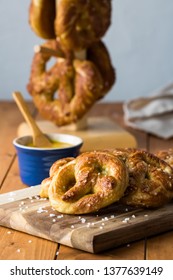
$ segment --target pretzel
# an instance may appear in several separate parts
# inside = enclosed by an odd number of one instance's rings
[[[156,153],[156,156],[168,163],[172,168],[173,166],[173,149],[171,148],[167,150],[161,150]]]
[[[34,32],[40,37],[46,39],[54,39],[59,37],[62,45],[66,48],[76,50],[88,48],[91,44],[97,41],[104,35],[108,28],[110,24],[111,12],[111,0],[94,0],[96,1],[88,0],[61,0],[56,3],[56,0],[31,0],[29,11],[29,22]]]
[[[33,101],[43,117],[55,123],[56,125],[61,126],[75,122],[83,117],[88,110],[92,107],[94,103],[105,95],[112,86],[115,80],[115,72],[111,64],[111,61],[107,50],[104,44],[100,41],[92,45],[87,51],[87,59],[82,61],[74,58],[74,53],[72,52],[63,50],[58,40],[50,40],[45,43],[42,46],[50,49],[64,57],[57,57],[57,60],[53,66],[48,70],[46,68],[48,61],[52,58],[51,54],[39,52],[35,54],[32,63],[30,79],[27,87],[28,91],[33,98]],[[58,100],[55,93],[58,89]]]
[[[128,205],[139,207],[153,208],[162,206],[168,202],[173,198],[173,169],[164,161],[158,158],[157,156],[145,151],[136,149],[121,149],[115,150],[111,152],[116,156],[123,158],[126,163],[128,167],[129,173],[129,185],[120,201]]]
[[[53,177],[60,168],[67,163],[73,160],[75,158],[71,157],[67,157],[67,158],[60,159],[54,162],[51,167],[49,171],[49,177],[44,179],[41,183],[41,186],[40,197],[44,198],[48,198],[48,190]]]
[[[48,190],[49,201],[53,208],[60,212],[70,214],[84,214],[98,211],[100,209],[107,206],[121,198],[128,184],[128,173],[125,164],[119,159],[110,153],[100,152],[87,152],[78,156],[78,157],[62,166],[58,170],[52,177]]]
[[[40,37],[46,39],[56,38],[54,27],[55,13],[55,0],[31,0],[31,2],[29,8],[29,23],[33,31]]]

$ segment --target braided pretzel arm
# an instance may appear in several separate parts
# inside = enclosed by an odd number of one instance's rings
[[[44,179],[41,183],[41,186],[40,197],[44,198],[48,198],[48,190],[53,177],[59,169],[60,168],[67,163],[73,160],[75,158],[71,157],[67,157],[67,158],[60,159],[53,163],[49,171],[49,177]]]
[[[171,148],[167,150],[161,150],[156,153],[156,156],[168,163],[173,169],[173,149]]]
[[[165,204],[170,201],[173,197],[173,169],[164,161],[160,159],[156,156],[152,154],[145,151],[127,149],[120,155],[120,151],[116,152],[114,149],[114,155],[123,156],[125,158],[129,171],[129,185],[126,190],[124,195],[120,201],[126,204],[139,207],[151,207],[149,208],[159,207]]]
[[[70,49],[77,50],[81,49],[86,48],[96,41],[97,41],[104,35],[108,28],[110,24],[111,12],[111,0],[61,0],[57,2],[57,0],[31,0],[29,12],[29,22],[32,29],[36,34],[42,38],[47,39],[54,39],[59,37],[62,44],[65,48]]]
[[[29,83],[27,87],[32,96],[35,93],[41,94],[42,93],[46,94],[49,100],[52,96],[52,92],[54,92],[57,88],[59,84],[59,79],[58,79],[61,68],[60,69],[61,62],[56,61],[56,63],[48,70],[46,70],[46,65],[48,61],[49,61],[51,57],[50,54],[44,53],[36,53],[34,56],[31,70],[31,74]],[[44,47],[50,48],[53,50],[61,50],[57,41],[55,40],[51,40],[43,44]]]
[[[50,70],[46,70],[46,65],[51,56],[50,54],[41,52],[35,54],[33,59],[30,78],[27,88],[29,92],[33,97],[33,101],[40,112],[44,117],[54,122],[55,124],[60,126],[74,122],[83,117],[85,113],[89,110],[96,101],[106,94],[113,84],[115,80],[115,75],[114,70],[111,64],[110,58],[106,48],[102,42],[98,42],[92,47],[88,49],[88,58],[82,61],[73,58],[73,52],[63,52],[62,48],[57,40],[51,40],[42,45],[44,47],[48,47],[54,51],[62,52],[66,58],[58,58],[54,66]],[[58,91],[58,99],[54,96],[57,89]],[[100,54],[103,59],[103,63],[100,62]],[[95,55],[98,50],[97,60]]]
[[[60,212],[70,214],[81,214],[94,212],[109,205],[114,202],[119,200],[122,196],[128,184],[128,174],[126,166],[122,161],[111,154],[103,152],[87,152],[89,153],[84,153],[61,167],[53,177],[48,192],[50,202],[53,208]]]
[[[56,13],[55,8],[55,0],[50,0],[52,1],[46,0],[31,0],[31,2],[29,8],[29,23],[34,32],[40,37],[45,39],[49,39],[56,38],[54,27],[55,13]]]
[[[97,0],[94,1],[90,0],[61,0],[58,5],[57,12],[57,16],[55,20],[55,32],[60,41],[64,47],[68,49],[72,49],[77,51],[81,49],[86,49],[95,42],[99,40],[105,33],[110,25],[111,11],[111,0]]]

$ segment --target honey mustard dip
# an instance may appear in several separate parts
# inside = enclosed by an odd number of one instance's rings
[[[49,139],[52,144],[52,148],[57,148],[61,149],[62,148],[66,148],[71,146],[73,145],[65,142],[55,141]],[[33,143],[33,142],[30,143],[25,146],[31,147],[35,147]],[[49,147],[45,147],[47,146],[43,147],[41,148],[51,148]]]

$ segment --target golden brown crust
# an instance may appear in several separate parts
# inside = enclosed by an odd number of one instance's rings
[[[49,178],[45,178],[41,183],[41,186],[40,197],[44,198],[48,198],[48,190],[53,177],[59,169],[60,168],[67,163],[75,159],[72,157],[68,157],[66,158],[60,159],[53,163],[49,171],[49,176],[50,176]]]
[[[160,159],[156,156],[152,154],[145,151],[132,151],[127,155],[126,160],[126,164],[129,170],[129,185],[121,201],[122,202],[128,205],[131,205],[137,207],[145,207],[150,208],[159,207],[165,204],[170,201],[173,197],[173,169],[165,162]]]
[[[96,43],[95,45],[88,49],[88,57],[82,61],[74,58],[73,52],[63,51],[58,40],[51,40],[42,45],[43,46],[58,51],[64,54],[65,58],[58,58],[54,65],[47,71],[46,66],[52,55],[45,53],[36,53],[33,59],[30,78],[27,88],[30,94],[32,95],[34,103],[43,117],[53,122],[59,126],[75,122],[84,116],[97,100],[101,98],[106,94],[113,84],[115,80],[115,73],[110,60],[109,55],[103,43],[101,42]],[[100,55],[102,58],[102,64],[100,61]],[[56,95],[58,89],[58,100]]]
[[[60,212],[71,214],[81,214],[94,212],[116,201],[130,206],[148,208],[156,208],[162,206],[172,200],[173,196],[173,170],[169,164],[155,155],[144,150],[131,148],[123,149],[114,149],[89,152],[84,152],[76,158],[63,159],[54,164],[62,167],[52,168],[54,171],[51,177],[43,181],[43,194],[47,186],[47,197],[49,197],[51,205]]]
[[[52,178],[48,191],[49,200],[53,208],[63,213],[74,214],[81,214],[95,212],[102,208],[107,206],[121,198],[127,186],[128,180],[128,174],[127,169],[124,163],[113,155],[105,152],[88,152],[80,155],[75,159],[62,166]]]
[[[36,34],[42,38],[46,39],[50,39],[59,38],[63,46],[67,49],[72,49],[77,51],[80,49],[85,49],[93,43],[98,40],[104,35],[108,28],[110,24],[111,18],[111,0],[99,0],[95,1],[89,0],[60,0],[57,5],[55,0],[31,0],[29,12],[29,22],[33,30]]]
[[[168,163],[173,169],[173,149],[171,148],[167,150],[161,150],[156,153],[156,156]]]
[[[55,0],[50,0],[52,1],[46,0],[31,0],[31,2],[29,8],[29,23],[33,31],[40,37],[46,39],[51,39],[56,38],[56,36],[54,26],[54,22],[56,14],[55,5]]]
[[[57,11],[57,16],[55,22],[55,31],[61,42],[63,46],[67,49],[71,49],[75,50],[86,49],[95,42],[99,40],[105,33],[110,25],[111,13],[111,1],[109,0],[105,1],[105,0],[94,1],[90,0],[64,0],[59,3]]]

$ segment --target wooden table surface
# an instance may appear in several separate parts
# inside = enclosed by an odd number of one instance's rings
[[[36,237],[20,232],[3,227],[0,227],[0,259],[3,260],[59,260],[146,260],[173,260],[173,231],[171,231],[152,237],[125,245],[115,249],[109,250],[99,254],[94,254],[67,247],[41,238]],[[27,187],[21,182],[19,175],[18,164],[15,150],[11,141],[17,136],[17,127],[23,120],[22,116],[14,102],[1,101],[0,104],[0,182],[0,192],[4,193]],[[90,112],[90,116],[108,116],[135,136],[139,148],[143,148],[149,151],[154,152],[161,149],[167,149],[173,146],[173,139],[167,140],[163,140],[146,133],[125,127],[123,120],[122,103],[102,103],[94,106]],[[37,113],[32,103],[29,103],[30,108],[34,116],[38,118]]]

